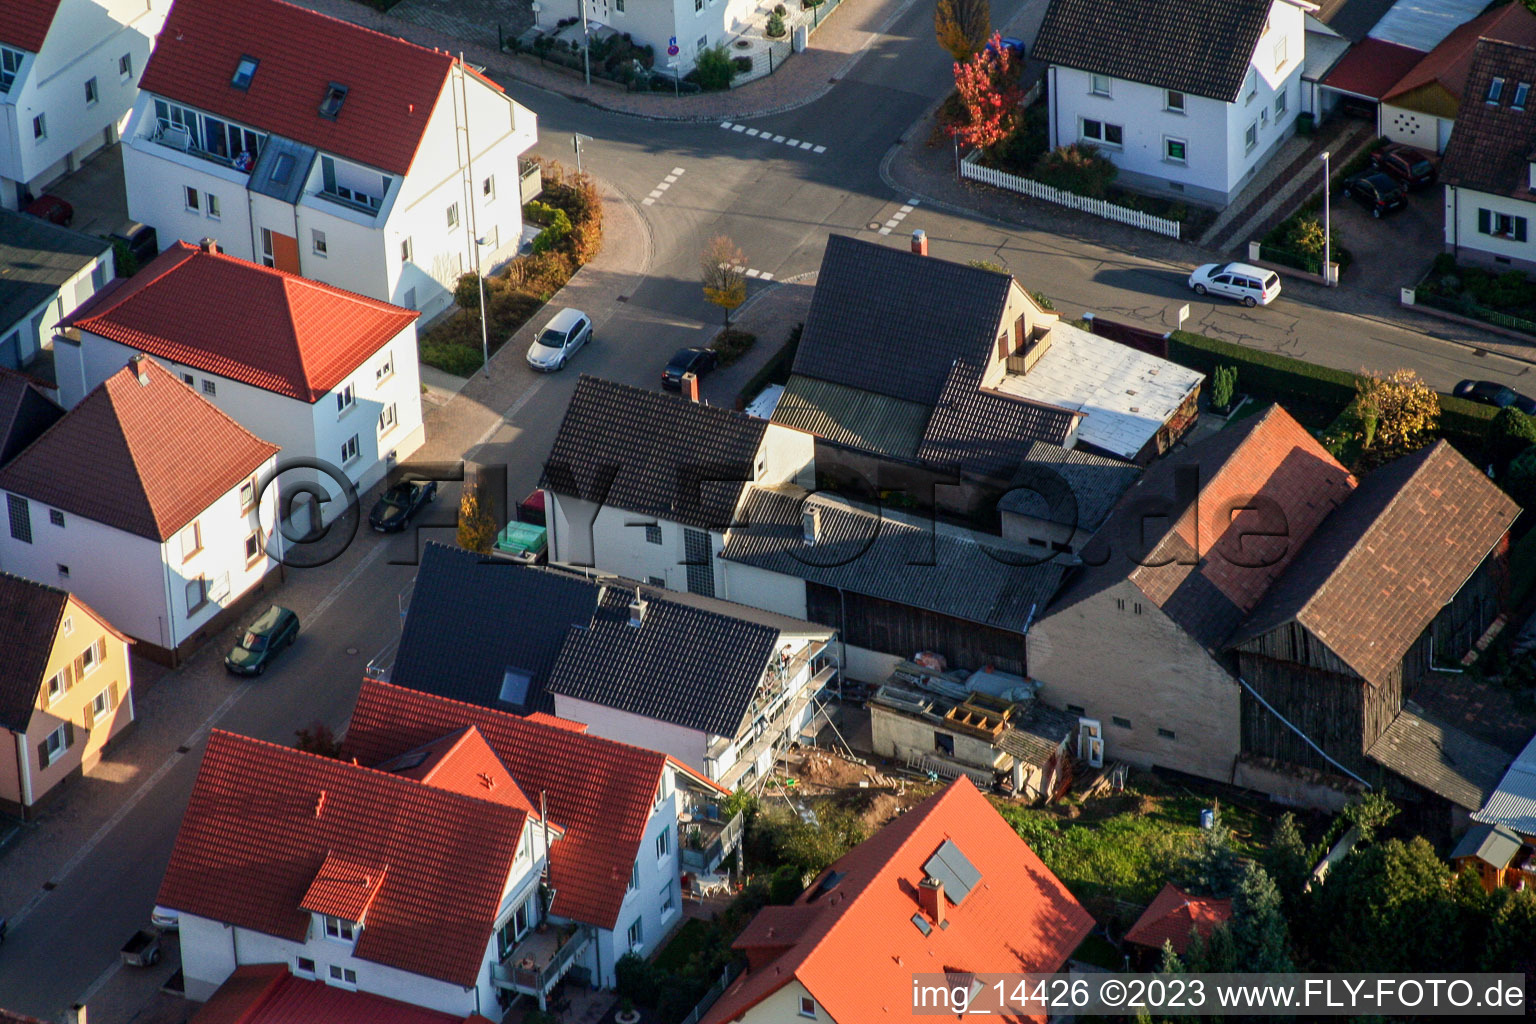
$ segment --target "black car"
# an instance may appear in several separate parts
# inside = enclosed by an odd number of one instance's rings
[[[376,503],[370,513],[369,522],[373,529],[380,532],[396,532],[404,529],[408,522],[427,504],[436,499],[437,485],[435,481],[410,480],[398,483],[388,488]]]
[[[661,381],[663,388],[676,391],[681,389],[683,375],[690,372],[701,378],[717,366],[717,354],[708,348],[683,348],[676,353],[663,371]]]
[[[107,236],[109,241],[124,246],[140,268],[159,254],[157,234],[154,228],[146,225],[135,223],[122,232]],[[121,276],[127,276],[122,274],[123,268],[118,268]]]
[[[1374,172],[1355,177],[1346,183],[1345,192],[1378,218],[1406,206],[1406,195],[1402,186],[1390,176],[1381,172]]]
[[[225,658],[226,669],[232,674],[247,675],[260,675],[278,652],[292,644],[299,632],[299,621],[297,615],[289,609],[274,604],[244,631],[240,640]]]
[[[1536,415],[1536,401],[1506,386],[1490,381],[1463,380],[1456,385],[1453,391],[1453,396],[1500,408],[1512,407],[1529,415]]]

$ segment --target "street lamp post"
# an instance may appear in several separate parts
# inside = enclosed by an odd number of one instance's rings
[[[1331,286],[1332,282],[1330,270],[1331,264],[1331,180],[1330,151],[1324,151],[1320,158],[1324,165],[1324,208],[1325,257],[1323,268],[1323,277],[1325,286]]]
[[[666,66],[673,71],[675,95],[680,99],[680,64],[678,60],[674,59],[668,61]]]
[[[592,141],[592,137],[587,135],[573,132],[573,148],[575,155],[578,176],[582,174],[581,155],[582,142]]]
[[[590,62],[590,55],[586,0],[581,0],[580,6],[584,41],[583,46],[584,67],[586,83],[589,87],[591,83]]]

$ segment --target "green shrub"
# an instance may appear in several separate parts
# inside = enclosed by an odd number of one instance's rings
[[[1354,400],[1356,374],[1183,331],[1176,331],[1170,336],[1168,358],[1181,364],[1213,376],[1218,363],[1231,365],[1237,369],[1249,389],[1264,391],[1265,395],[1283,404],[1287,398],[1330,404],[1339,410]]]
[[[551,223],[557,211],[556,208],[547,203],[535,199],[524,205],[523,210],[524,219],[531,223],[539,225],[547,225]]]
[[[1044,184],[1080,195],[1104,199],[1119,170],[1115,164],[1099,153],[1098,148],[1091,144],[1079,142],[1053,150],[1041,156],[1033,171],[1033,177]]]
[[[1532,445],[1512,460],[1502,482],[1505,490],[1523,508],[1536,507],[1536,445]]]
[[[755,334],[729,327],[718,334],[710,347],[716,352],[720,367],[730,366],[744,356],[754,344],[756,339]]]
[[[139,268],[139,263],[125,242],[119,239],[113,239],[112,244],[116,276],[123,278],[131,277]]]
[[[765,30],[767,36],[771,38],[780,38],[786,34],[786,28],[782,12],[783,5],[778,5],[768,19]]]
[[[479,349],[456,343],[439,343],[423,338],[419,345],[419,353],[421,361],[447,373],[463,377],[472,376],[483,364],[482,354]]]
[[[533,253],[543,253],[552,249],[565,239],[572,231],[571,221],[563,209],[554,209],[551,222],[534,238],[532,245]]]
[[[1029,292],[1030,296],[1038,307],[1045,311],[1054,311],[1055,307],[1053,303],[1043,292],[1037,290]]]
[[[699,52],[694,71],[690,73],[702,89],[709,91],[727,90],[738,71],[723,43]]]
[[[1498,409],[1486,427],[1483,450],[1483,462],[1494,467],[1496,475],[1502,476],[1512,460],[1536,442],[1536,420],[1515,408]]]
[[[769,902],[778,905],[792,904],[804,890],[804,882],[799,868],[793,865],[783,865],[774,871],[769,884]]]
[[[1212,401],[1215,406],[1222,409],[1228,409],[1231,405],[1234,398],[1237,378],[1237,367],[1229,365],[1217,366],[1213,375],[1212,388]]]
[[[753,66],[752,58],[745,56],[738,56],[731,59],[737,73],[750,73]]]
[[[636,1004],[647,1007],[655,1006],[659,993],[657,973],[649,961],[634,953],[626,953],[615,962],[615,990],[620,997],[629,999]]]

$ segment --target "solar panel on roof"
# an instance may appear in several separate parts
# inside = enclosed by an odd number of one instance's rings
[[[945,894],[953,904],[959,905],[980,880],[981,874],[952,840],[946,840],[924,866],[927,875],[943,883]]]

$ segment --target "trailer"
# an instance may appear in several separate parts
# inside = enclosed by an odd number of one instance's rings
[[[154,930],[138,930],[120,950],[121,961],[128,966],[144,967],[151,966],[159,961],[161,953],[161,934]]]

